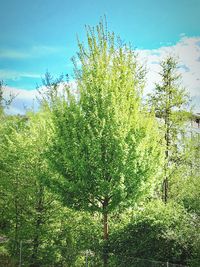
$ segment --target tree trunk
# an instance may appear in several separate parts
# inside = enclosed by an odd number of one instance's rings
[[[167,131],[165,139],[166,140],[166,144],[167,148],[166,146],[165,157],[166,162],[165,165],[165,179],[163,181],[163,194],[162,199],[163,197],[163,202],[166,204],[168,200],[168,173],[167,175],[168,170],[169,156],[169,132]]]
[[[107,267],[108,265],[108,243],[107,245],[108,237],[108,210],[107,212],[108,204],[108,198],[105,198],[103,204],[103,234],[104,232],[103,236],[104,240],[103,257],[103,263],[104,267]]]
[[[167,106],[165,117],[165,125],[166,129],[165,136],[166,145],[165,156],[166,163],[165,164],[165,178],[163,182],[163,202],[166,204],[168,200],[168,173],[169,159],[169,155],[170,137],[170,111],[169,107],[168,108]],[[171,100],[171,96],[169,92],[168,101],[168,107],[170,104]],[[170,84],[169,85],[170,87]]]
[[[104,240],[108,240],[108,214],[106,211],[103,215],[104,230]]]
[[[163,182],[163,202],[166,204],[168,200],[168,178],[166,177]]]

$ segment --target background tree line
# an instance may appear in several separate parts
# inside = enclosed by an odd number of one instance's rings
[[[91,266],[139,266],[136,258],[161,261],[198,266],[199,260],[199,180],[199,135],[187,128],[192,115],[187,110],[186,105],[190,98],[179,82],[181,77],[177,74],[178,63],[171,55],[161,62],[161,82],[156,84],[154,92],[144,101],[143,94],[145,83],[145,70],[138,60],[136,53],[132,48],[123,43],[100,22],[96,28],[87,27],[87,46],[79,42],[79,52],[74,60],[75,78],[79,95],[74,95],[68,82],[63,82],[62,77],[56,80],[47,74],[43,82],[46,87],[45,93],[41,93],[41,108],[36,113],[29,111],[25,116],[7,115],[5,109],[6,102],[3,97],[4,83],[0,87],[0,189],[1,199],[0,234],[1,242],[0,251],[2,266],[18,266],[20,250],[23,266],[85,266],[86,254],[90,254]],[[77,60],[82,64],[80,68]]]

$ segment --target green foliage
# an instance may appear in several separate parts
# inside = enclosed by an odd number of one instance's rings
[[[44,110],[36,114],[27,114],[26,117],[7,117],[3,124],[1,124],[0,139],[1,137],[0,154],[0,189],[2,198],[0,203],[1,211],[0,223],[1,227],[0,235],[6,238],[7,242],[3,243],[1,247],[1,258],[11,257],[18,265],[19,257],[20,242],[22,241],[22,248],[23,262],[28,263],[32,266],[49,266],[55,264],[55,266],[75,266],[76,262],[81,256],[84,260],[84,252],[87,248],[98,252],[99,219],[92,218],[87,214],[81,212],[77,213],[63,207],[59,201],[58,197],[50,191],[46,183],[49,177],[56,175],[49,168],[45,156],[48,145],[50,133],[47,128],[48,115]]]
[[[198,266],[200,261],[199,254],[200,256],[200,231],[199,233],[200,225],[200,174],[200,164],[199,166],[200,158],[200,143],[199,134],[195,133],[196,132],[191,131],[190,135],[186,137],[184,144],[183,142],[184,149],[184,153],[182,159],[182,163],[178,170],[175,172],[175,176],[172,188],[172,198],[182,205],[192,217],[193,219],[191,223],[193,224],[196,230],[190,233],[191,236],[195,235],[194,244],[193,256],[193,260],[191,260],[191,266]]]
[[[178,65],[178,61],[171,56],[167,56],[161,63],[161,70],[160,75],[162,79],[160,84],[156,83],[156,86],[153,94],[149,95],[150,97],[150,103],[154,109],[158,118],[169,119],[173,124],[174,128],[180,131],[180,127],[189,114],[185,113],[185,105],[189,102],[189,97],[187,91],[180,85],[181,77],[177,72]]]
[[[161,71],[160,75],[162,79],[161,83],[156,85],[154,92],[150,95],[148,100],[151,107],[154,111],[159,120],[160,127],[163,133],[165,141],[164,149],[165,153],[165,164],[163,167],[163,199],[166,203],[170,195],[171,179],[175,171],[178,167],[180,163],[181,153],[181,139],[185,131],[186,122],[188,121],[191,114],[185,110],[187,103],[188,105],[189,98],[188,94],[185,89],[180,86],[180,82],[181,76],[177,74],[178,63],[173,57],[169,56],[161,62]]]
[[[11,100],[6,101],[3,96],[4,83],[0,82],[0,239],[0,266],[19,266],[19,258],[20,242],[22,246],[22,258],[23,266],[41,267],[45,266],[80,267],[86,264],[87,254],[90,266],[102,266],[102,250],[104,254],[104,266],[106,266],[108,248],[111,254],[109,266],[138,266],[134,258],[182,263],[187,263],[191,266],[199,267],[200,232],[199,207],[199,135],[185,134],[185,124],[189,114],[184,109],[188,96],[178,83],[179,77],[176,73],[177,62],[173,58],[169,57],[161,63],[162,71],[162,81],[160,85],[156,85],[155,94],[150,97],[149,106],[142,103],[142,97],[144,73],[133,50],[107,31],[106,25],[101,22],[96,28],[87,27],[87,47],[79,42],[78,63],[81,62],[81,69],[74,59],[78,95],[74,95],[68,84],[63,82],[63,76],[54,81],[48,72],[43,82],[46,87],[46,93],[43,97],[41,109],[36,113],[29,112],[24,116],[9,116],[4,110]],[[170,201],[165,205],[157,200],[158,196],[157,190],[160,185],[160,177],[170,182]],[[110,239],[108,242],[108,220],[110,229]],[[102,237],[102,222],[104,226],[104,241]]]
[[[67,87],[67,96],[53,98],[51,104],[54,136],[51,141],[49,156],[52,165],[60,175],[59,179],[63,192],[63,197],[66,204],[72,207],[86,210],[102,212],[106,204],[106,211],[112,211],[119,205],[135,200],[148,188],[154,184],[156,174],[159,170],[158,164],[160,160],[160,148],[159,143],[160,139],[157,129],[157,124],[152,114],[149,114],[141,104],[142,88],[141,71],[138,67],[134,52],[127,46],[116,46],[114,34],[107,33],[100,22],[96,30],[89,28],[87,32],[88,42],[88,48],[79,43],[79,59],[81,63],[81,70],[76,70],[77,85],[80,95],[78,100],[73,96]]]
[[[191,235],[191,231],[195,231],[197,234],[197,229],[191,224],[192,218],[185,211],[182,207],[172,202],[166,205],[158,201],[154,201],[141,210],[136,213],[129,224],[128,224],[122,229],[116,232],[111,236],[110,245],[110,252],[114,253],[114,257],[116,261],[116,266],[135,266],[134,263],[136,258],[169,262],[173,262],[179,264],[185,264],[192,256],[194,240],[195,240],[195,234]]]
[[[188,212],[193,213],[200,216],[200,174],[199,176],[200,170],[200,143],[199,134],[195,133],[196,132],[191,132],[185,139],[183,144],[184,150],[183,155],[181,159],[181,165],[179,169],[175,173],[174,183],[172,187],[172,197],[184,205]]]

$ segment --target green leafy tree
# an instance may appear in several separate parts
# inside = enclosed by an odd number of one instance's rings
[[[52,112],[52,121],[53,137],[50,143],[50,147],[48,156],[52,165],[60,175],[59,179],[54,180],[55,190],[60,190],[63,200],[68,206],[93,212],[100,212],[103,216],[104,241],[108,240],[108,215],[121,205],[129,205],[135,201],[155,183],[156,174],[159,170],[161,155],[159,142],[160,138],[157,129],[157,124],[154,116],[145,109],[141,103],[143,80],[143,73],[137,62],[134,52],[126,45],[116,44],[114,33],[109,33],[101,22],[96,29],[87,27],[87,48],[79,42],[79,50],[78,57],[81,64],[81,70],[75,65],[75,72],[79,93],[78,97],[70,93],[70,89],[66,88],[67,95],[59,96],[59,92],[54,93],[49,106]],[[107,254],[105,250],[104,257],[104,265],[107,265]]]
[[[41,118],[37,117],[37,124],[33,124],[33,118],[25,116],[9,116],[6,121],[1,133],[2,135],[2,142],[0,148],[1,152],[0,161],[1,168],[0,175],[2,200],[1,207],[2,214],[7,227],[3,231],[9,239],[10,248],[9,249],[11,255],[15,258],[19,256],[19,247],[20,241],[26,242],[28,240],[32,240],[33,248],[32,257],[34,262],[36,262],[36,256],[39,244],[40,244],[39,239],[41,236],[40,228],[43,223],[43,219],[47,214],[45,206],[48,206],[46,198],[49,198],[48,193],[45,193],[45,189],[43,185],[42,180],[47,171],[47,167],[45,165],[41,154],[43,141],[41,131]]]
[[[161,84],[156,84],[155,91],[151,94],[149,98],[149,102],[155,111],[156,116],[159,118],[162,129],[164,133],[165,145],[165,156],[164,177],[163,182],[162,197],[164,202],[166,203],[169,197],[169,180],[173,173],[175,168],[179,165],[181,156],[181,144],[180,139],[184,132],[187,120],[189,119],[189,112],[186,111],[186,105],[189,100],[188,95],[186,91],[180,84],[180,80],[181,76],[177,72],[178,63],[173,57],[169,56],[161,62],[161,70],[160,75],[162,79]]]
[[[7,242],[1,244],[0,251],[0,265],[5,266],[7,261],[18,266],[19,260],[20,242],[22,245],[22,263],[31,266],[49,266],[54,264],[55,266],[82,266],[84,261],[84,251],[89,248],[95,250],[98,245],[98,221],[81,212],[75,212],[64,207],[59,200],[58,196],[52,193],[46,183],[48,178],[55,175],[54,171],[49,169],[45,156],[45,151],[48,147],[49,140],[48,123],[48,113],[41,111],[35,114],[30,113],[25,116],[13,116],[5,117],[4,123],[0,124],[0,192],[1,196],[0,201],[0,236],[6,240]],[[93,226],[93,231],[91,234],[91,226]],[[5,257],[5,263],[2,261]]]
[[[9,250],[12,255],[17,255],[19,247],[20,228],[22,225],[22,217],[26,206],[22,207],[25,203],[24,199],[26,199],[26,185],[27,179],[23,180],[19,173],[20,166],[21,166],[18,160],[20,155],[16,151],[15,140],[13,139],[14,133],[18,132],[18,133],[22,130],[24,123],[22,119],[17,116],[4,116],[0,128],[0,187],[1,199],[0,203],[1,209],[1,234],[6,237],[9,241],[8,245],[10,246]],[[9,234],[12,232],[12,235]]]

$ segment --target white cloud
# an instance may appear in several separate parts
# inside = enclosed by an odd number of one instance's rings
[[[41,94],[38,92],[45,93],[46,89],[46,87],[42,86],[40,88],[33,90],[17,89],[19,88],[10,87],[6,86],[3,90],[3,95],[5,99],[9,99],[11,97],[9,96],[14,96],[12,103],[7,111],[8,113],[13,114],[23,114],[25,113],[27,109],[32,109],[36,111],[39,107],[39,101],[37,100],[41,99]],[[77,86],[75,81],[71,81],[69,84],[71,91],[74,95],[78,95]],[[58,90],[62,95],[62,90],[64,89],[65,83],[61,83],[59,86]]]
[[[17,95],[18,97],[18,99],[32,99],[36,97],[37,95],[38,97],[38,90],[30,90],[20,89],[12,87],[10,87],[6,86],[5,88],[4,86],[3,92],[5,97],[7,97],[11,94]]]
[[[151,91],[154,87],[154,83],[159,81],[160,77],[159,73],[160,69],[159,63],[169,54],[174,56],[178,59],[179,63],[179,68],[178,70],[182,76],[182,85],[189,91],[191,96],[200,95],[200,37],[189,38],[185,36],[176,44],[171,46],[167,46],[161,47],[157,49],[151,50],[138,50],[139,56],[139,60],[146,61],[147,69],[148,69],[147,80],[146,92]]]
[[[7,111],[8,113],[15,114],[23,114],[25,113],[27,109],[34,108],[32,109],[37,110],[39,106],[39,104],[37,100],[37,98],[39,95],[38,91],[36,90],[31,90],[19,89],[11,87],[6,86],[3,90],[3,95],[5,99],[9,99],[11,94],[14,98],[10,106]]]

